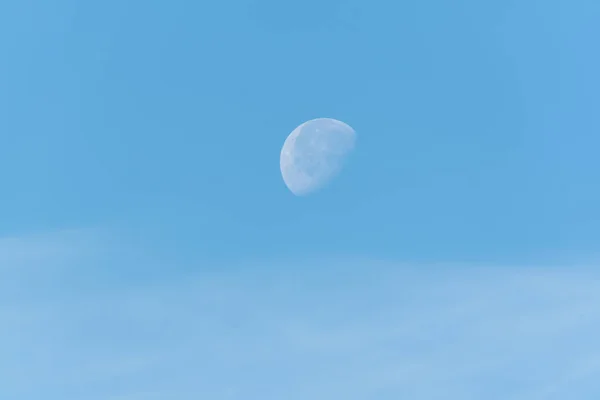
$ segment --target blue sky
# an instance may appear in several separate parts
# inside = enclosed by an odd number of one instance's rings
[[[130,2],[3,1],[0,7],[0,264],[0,338],[0,377],[9,376],[9,385],[0,384],[0,399],[76,399],[307,398],[457,398],[562,399],[580,389],[577,399],[596,398],[600,390],[588,377],[599,370],[600,349],[590,338],[600,319],[590,306],[597,298],[600,203],[600,112],[600,55],[595,50],[600,31],[600,3],[591,0],[407,2],[234,0],[229,2]],[[287,135],[300,123],[319,116],[339,119],[357,129],[357,151],[346,169],[329,187],[307,198],[294,197],[286,188],[279,173],[279,151]]]

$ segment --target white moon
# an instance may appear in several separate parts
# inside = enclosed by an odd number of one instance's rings
[[[356,134],[353,128],[343,122],[329,118],[319,118],[305,122],[292,131],[285,141],[280,154],[280,167],[283,179],[286,185],[293,194],[300,196],[309,194],[323,187],[339,174],[347,158],[354,148],[356,140]]]

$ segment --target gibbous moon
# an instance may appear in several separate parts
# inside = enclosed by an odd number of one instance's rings
[[[286,185],[292,193],[298,196],[307,195],[321,188],[327,184],[340,173],[346,160],[354,148],[356,140],[356,134],[353,128],[343,122],[329,118],[319,118],[305,122],[292,131],[285,141],[280,154],[280,167],[283,179]]]

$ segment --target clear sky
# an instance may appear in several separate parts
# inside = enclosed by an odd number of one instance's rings
[[[322,0],[142,1],[4,0],[0,5],[0,398],[13,400],[274,399],[525,399],[598,399],[600,388],[590,376],[600,374],[600,347],[590,333],[600,330],[600,314],[589,307],[599,301],[600,195],[600,52],[600,3],[596,0],[410,1]],[[350,124],[358,134],[355,156],[332,185],[309,197],[295,197],[285,188],[279,169],[279,152],[287,135],[300,123],[318,117],[332,117]]]

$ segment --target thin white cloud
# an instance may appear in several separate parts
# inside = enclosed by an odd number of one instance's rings
[[[0,398],[23,399],[117,399],[121,400],[256,399],[419,399],[508,399],[512,400],[597,399],[600,392],[600,340],[600,270],[577,268],[554,268],[392,267],[378,263],[360,262],[308,268],[281,273],[286,266],[255,267],[254,271],[201,274],[152,284],[129,281],[128,285],[102,286],[102,290],[77,290],[69,296],[59,296],[57,290],[31,303],[0,303],[0,374],[8,383],[0,386]],[[104,268],[120,268],[119,260],[114,260]],[[99,267],[90,262],[90,274]]]
[[[35,234],[19,236],[14,236],[0,237],[0,272],[24,266],[31,267],[40,265],[45,267],[71,261],[76,258],[88,253],[91,248],[92,242],[90,230],[62,230],[56,232]]]

